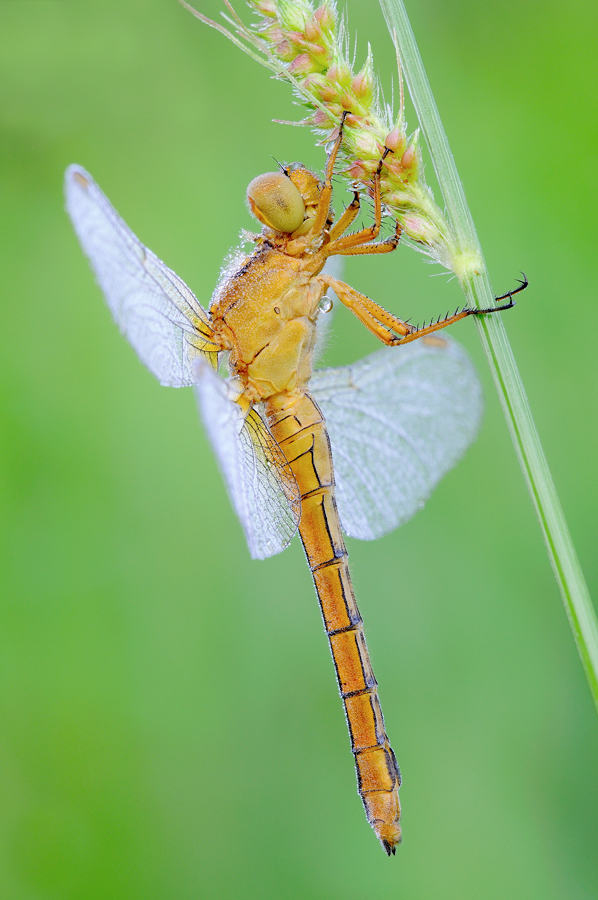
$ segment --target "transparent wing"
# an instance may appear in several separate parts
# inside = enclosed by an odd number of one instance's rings
[[[204,362],[197,365],[198,378],[195,388],[203,421],[224,477],[232,504],[244,529],[251,557],[262,559],[279,553],[288,545],[297,528],[300,516],[300,495],[294,476],[283,452],[256,410],[252,408],[245,417],[228,384]]]
[[[88,257],[115,321],[134,348],[141,360],[163,385],[183,386],[195,383],[195,361],[206,354],[213,364],[217,364],[217,347],[212,341],[212,332],[207,315],[194,295],[182,280],[137,239],[87,172],[79,166],[69,166],[65,176],[66,207],[84,251]]]
[[[433,334],[405,346],[381,349],[352,366],[316,371],[310,383],[310,391],[324,414],[330,438],[335,475],[337,504],[343,528],[348,535],[362,539],[372,539],[382,536],[407,520],[422,506],[439,480],[458,460],[475,437],[481,420],[483,404],[480,384],[472,364],[464,350],[454,341]]]
[[[325,294],[331,305],[328,307],[326,303],[323,304],[317,320],[317,337],[313,357],[317,364],[320,359],[323,355],[330,341],[331,328],[334,317],[334,303],[338,306],[339,302],[334,292],[330,288]],[[343,257],[338,256],[328,257],[322,272],[330,275],[338,280],[342,277],[344,266],[344,261]]]

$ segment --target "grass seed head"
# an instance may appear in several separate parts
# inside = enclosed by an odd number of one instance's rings
[[[299,124],[312,126],[325,145],[337,136],[340,117],[346,111],[341,159],[341,174],[358,187],[371,193],[373,177],[387,148],[392,152],[385,156],[380,173],[381,196],[387,212],[393,215],[401,225],[403,233],[420,250],[451,270],[455,270],[458,255],[451,229],[425,182],[418,131],[408,137],[404,114],[402,81],[400,70],[399,114],[393,118],[391,109],[381,102],[382,93],[375,72],[371,47],[362,67],[355,73],[349,57],[349,40],[345,21],[340,20],[333,0],[328,0],[316,8],[309,0],[248,0],[248,4],[260,19],[250,28],[239,19],[229,1],[223,0],[234,19],[226,17],[234,29],[234,34],[194,10],[196,16],[225,34],[237,45],[281,77],[291,81],[300,104],[309,113]]]

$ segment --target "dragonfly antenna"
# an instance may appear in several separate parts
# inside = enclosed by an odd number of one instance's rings
[[[271,156],[271,157],[277,164],[283,173],[284,174],[288,176],[288,168],[285,166],[280,162],[272,155]]]

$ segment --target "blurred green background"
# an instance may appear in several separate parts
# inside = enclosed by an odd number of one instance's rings
[[[0,158],[2,257],[1,401],[0,894],[11,900],[142,898],[436,898],[594,898],[598,890],[598,724],[536,522],[471,321],[452,330],[478,362],[488,402],[480,439],[415,520],[371,545],[348,541],[354,576],[391,738],[403,771],[404,843],[389,861],[364,820],[333,672],[308,571],[298,542],[272,561],[252,562],[197,417],[192,391],[162,389],[142,367],[113,324],[63,210],[62,171],[71,161],[87,166],[137,235],[182,276],[207,306],[224,255],[251,221],[244,204],[244,187],[276,158],[321,168],[325,157],[308,130],[273,124],[272,119],[300,118],[287,88],[171,0],[126,0],[89,4],[52,0],[0,1]],[[496,292],[507,291],[523,268],[532,285],[505,320],[590,590],[597,597],[596,496],[598,482],[596,248],[598,189],[596,92],[598,7],[589,0],[480,3],[411,0],[410,14],[481,237]],[[422,318],[458,305],[459,289],[405,247],[391,258],[349,260],[345,278],[400,315]],[[382,17],[372,0],[349,0],[349,22],[362,61],[369,40],[387,92],[396,63]],[[362,357],[377,344],[345,310],[337,311],[326,361],[335,365]],[[206,14],[218,15],[218,0],[196,0]]]

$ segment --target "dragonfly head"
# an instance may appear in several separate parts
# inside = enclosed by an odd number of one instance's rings
[[[309,232],[317,209],[321,188],[321,184],[318,178],[300,163],[294,163],[289,166],[281,167],[279,172],[261,175],[252,180],[247,190],[247,196],[250,209],[254,216],[265,225],[278,231],[298,237]]]
[[[250,209],[253,215],[263,224],[280,232],[291,234],[302,225],[305,215],[305,205],[300,191],[285,171],[269,173],[258,176],[252,180],[247,189],[247,196]]]
[[[290,180],[295,184],[301,195],[305,208],[305,213],[303,222],[298,228],[295,233],[295,237],[307,234],[311,228],[319,202],[322,185],[319,179],[301,163],[296,162],[290,165],[286,170],[288,172]]]

